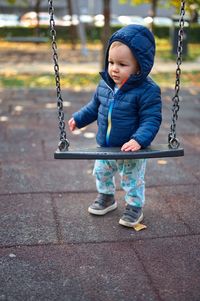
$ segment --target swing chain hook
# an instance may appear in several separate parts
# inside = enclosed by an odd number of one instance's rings
[[[184,25],[185,5],[185,1],[181,0],[181,5],[179,23],[178,39],[177,52],[177,58],[176,62],[177,66],[176,72],[175,89],[175,94],[172,100],[173,105],[172,106],[172,122],[170,127],[170,131],[168,137],[168,143],[170,148],[176,149],[179,147],[180,143],[176,136],[176,122],[178,118],[178,112],[180,107],[179,104],[180,99],[179,98],[180,82],[181,74],[181,70],[180,66],[182,62],[183,43],[184,33]]]
[[[58,56],[57,52],[56,33],[55,26],[54,11],[53,0],[48,0],[49,7],[50,23],[50,32],[52,40],[52,56],[54,64],[54,70],[56,87],[57,97],[57,103],[58,115],[60,134],[60,141],[58,145],[59,150],[62,151],[67,151],[70,144],[66,137],[65,124],[64,119],[63,100],[61,92],[60,77],[59,71]]]

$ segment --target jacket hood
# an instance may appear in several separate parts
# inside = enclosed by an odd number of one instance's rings
[[[141,25],[132,24],[122,28],[113,34],[109,40],[107,49],[105,57],[105,67],[104,72],[100,73],[106,82],[113,86],[113,81],[110,77],[108,73],[108,57],[109,49],[111,45],[114,41],[118,41],[128,46],[132,52],[138,63],[140,67],[140,73],[137,75],[132,75],[127,82],[127,84],[139,83],[147,77],[150,72],[152,68],[154,63],[155,49],[155,40],[153,35],[148,28]]]

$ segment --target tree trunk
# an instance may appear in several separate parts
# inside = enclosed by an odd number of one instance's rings
[[[194,4],[192,5],[190,5],[190,15],[191,17],[190,22],[193,23],[198,23],[199,15],[199,13],[196,5]]]
[[[151,7],[151,15],[152,13],[151,17],[154,18],[157,14],[157,8],[158,0],[152,0]]]
[[[75,50],[76,49],[76,45],[77,35],[76,26],[72,24],[71,24],[69,28],[69,34],[72,47],[72,50]],[[72,6],[72,2],[71,0],[67,0],[67,11],[68,13],[71,17],[71,22],[72,20],[73,10]]]
[[[105,54],[107,47],[108,41],[110,37],[111,33],[110,22],[110,6],[111,0],[103,0],[103,9],[104,21],[104,25],[102,33],[101,42],[102,40],[102,52],[101,65],[103,69],[104,67]]]
[[[150,15],[152,18],[153,19],[155,18],[157,14],[157,10],[158,0],[152,0],[151,3]],[[150,29],[153,33],[153,23],[154,23],[153,21],[150,25]]]
[[[79,22],[77,26],[78,28],[78,32],[81,43],[81,51],[83,56],[87,56],[88,54],[86,36],[85,27],[81,20],[80,19],[80,12],[79,7],[78,0],[74,0],[74,6],[76,13],[77,11],[78,20]]]
[[[35,5],[35,10],[37,17],[37,22],[35,30],[36,37],[39,37],[40,33],[40,20],[39,16],[40,8],[41,0],[36,0]]]

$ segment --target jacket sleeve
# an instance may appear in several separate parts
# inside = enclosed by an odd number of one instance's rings
[[[149,146],[155,137],[160,127],[160,126],[162,119],[162,112],[161,114],[162,108],[161,97],[160,88],[156,85],[152,86],[151,85],[151,89],[147,88],[147,89],[142,95],[139,101],[139,126],[137,130],[132,136],[131,138],[135,140],[140,144],[142,148]]]
[[[77,112],[73,113],[72,115],[76,123],[76,126],[79,128],[85,127],[87,125],[97,120],[98,112],[98,110],[100,103],[98,99],[97,93],[97,89],[95,93],[93,96],[93,97],[89,103],[83,107]]]

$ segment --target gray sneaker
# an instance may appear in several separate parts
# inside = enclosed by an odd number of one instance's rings
[[[143,215],[142,208],[140,207],[132,206],[128,204],[126,207],[125,211],[121,219],[119,220],[119,224],[120,224],[127,227],[132,227],[137,224],[141,221],[143,220]]]
[[[110,211],[111,211],[117,208],[117,203],[115,200],[113,195],[111,195],[99,193],[93,204],[90,205],[88,209],[88,212],[95,215],[104,215]]]

